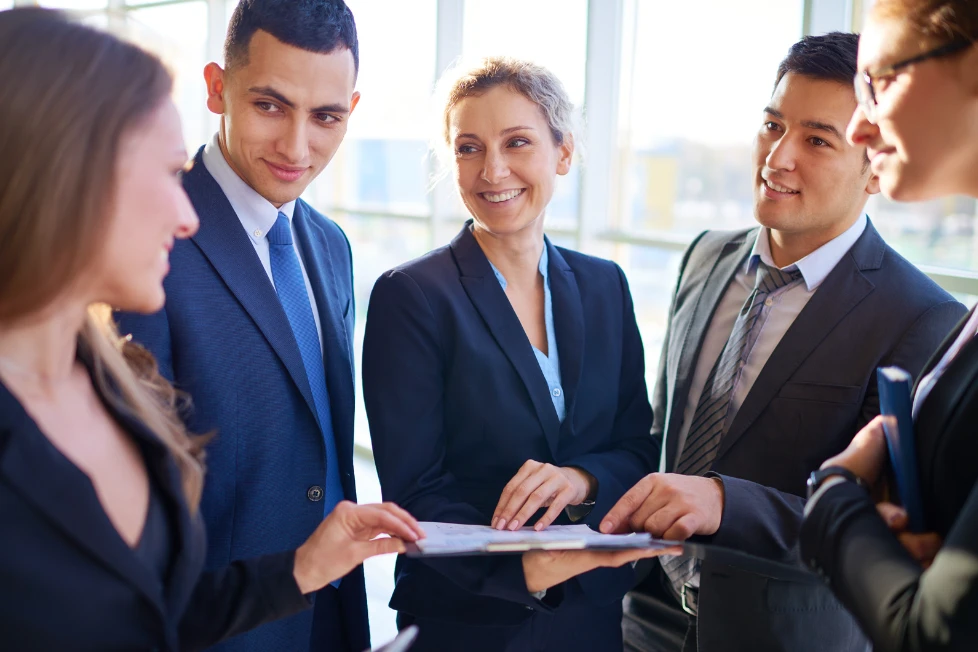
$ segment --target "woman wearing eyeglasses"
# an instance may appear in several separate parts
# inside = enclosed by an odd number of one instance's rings
[[[874,505],[866,489],[879,482],[886,460],[885,438],[879,417],[862,430],[843,453],[825,462],[812,481],[819,486],[809,502],[801,534],[802,555],[826,577],[839,599],[850,609],[879,650],[978,650],[978,434],[978,312],[972,311],[933,356],[915,390],[913,410],[926,534],[906,532],[906,512],[891,504]],[[884,194],[895,200],[919,201],[958,193],[978,198],[978,24],[978,4],[973,0],[877,0],[861,40],[856,88],[861,102],[847,130],[853,145],[865,145]]]

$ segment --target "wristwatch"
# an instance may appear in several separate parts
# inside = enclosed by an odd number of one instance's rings
[[[863,479],[845,467],[839,466],[831,466],[811,472],[807,482],[807,497],[809,500],[826,479],[833,476],[840,477],[855,483],[867,491],[869,491],[869,487]]]

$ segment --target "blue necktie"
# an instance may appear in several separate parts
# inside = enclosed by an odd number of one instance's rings
[[[716,458],[723,435],[729,426],[731,403],[736,386],[749,354],[749,345],[758,336],[754,329],[770,295],[799,280],[802,274],[797,269],[786,272],[759,261],[754,290],[747,299],[735,322],[730,335],[706,382],[676,468],[677,473],[702,476],[709,470]],[[662,565],[675,590],[681,595],[684,586],[698,571],[699,564],[695,558],[680,556],[675,557],[663,556]],[[686,598],[687,605],[695,612],[697,605]]]
[[[275,289],[290,324],[298,346],[311,390],[316,411],[316,415],[324,440],[326,460],[324,515],[329,514],[337,504],[344,498],[332,425],[331,414],[324,367],[324,358],[304,278],[293,242],[290,221],[281,211],[274,225],[267,233],[270,251],[270,260]]]

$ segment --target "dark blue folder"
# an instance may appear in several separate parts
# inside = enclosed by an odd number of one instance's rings
[[[919,488],[918,470],[913,429],[911,390],[912,392],[913,378],[909,373],[898,367],[884,367],[877,370],[881,414],[891,418],[884,423],[884,427],[889,455],[894,474],[900,501],[908,515],[908,530],[921,533],[924,529],[923,513]]]

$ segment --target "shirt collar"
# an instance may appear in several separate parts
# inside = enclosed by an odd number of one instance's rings
[[[277,208],[239,177],[227,162],[219,145],[218,135],[216,134],[206,146],[202,156],[205,167],[221,188],[250,238],[255,242],[264,239],[269,229],[276,223],[279,212],[284,213],[291,222],[294,213],[295,199]]]
[[[809,292],[815,291],[864,232],[868,219],[864,213],[849,229],[795,263],[780,269],[784,271],[792,271],[796,269],[800,272]],[[770,250],[769,229],[763,226],[759,231],[745,268],[745,273],[749,273],[756,269],[759,260],[771,267],[776,267]]]
[[[545,287],[549,287],[548,262],[548,248],[545,241],[538,266],[539,271],[543,277],[545,283]],[[501,273],[490,260],[488,261],[492,270],[503,290],[505,290],[507,286],[507,281]]]

